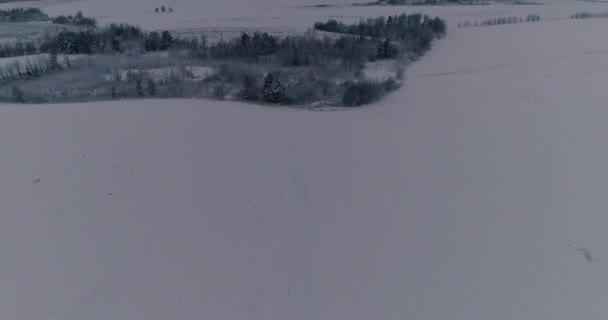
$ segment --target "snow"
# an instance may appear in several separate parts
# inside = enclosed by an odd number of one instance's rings
[[[28,61],[32,63],[36,63],[44,61],[48,61],[48,55],[46,54],[36,54],[32,55],[28,55],[15,57],[1,58],[0,59],[0,67],[4,67],[13,65],[17,64],[24,65],[28,63]]]
[[[48,54],[32,54],[34,55],[29,55],[13,57],[0,58],[0,68],[9,69],[13,69],[18,65],[22,72],[26,70],[28,63],[35,64],[48,62]],[[86,55],[58,55],[58,60],[59,64],[64,65],[67,59],[72,62],[75,62],[86,58]]]
[[[203,100],[152,100],[60,105],[1,105],[0,115],[0,319],[90,320],[309,319],[496,319],[606,320],[608,294],[605,195],[608,186],[606,128],[608,94],[606,84],[608,42],[603,41],[608,19],[552,21],[450,30],[424,58],[408,67],[403,88],[373,106],[336,112],[309,111]],[[521,10],[507,7],[457,8],[460,12],[479,10],[482,19],[493,10]],[[569,3],[541,6],[550,13],[590,4]]]
[[[388,60],[380,61],[368,62],[363,69],[363,74],[364,78],[375,81],[383,81],[391,79],[398,79],[399,69],[400,67],[398,62]]]
[[[138,25],[150,30],[165,29],[184,31],[195,34],[197,29],[201,32],[226,34],[226,38],[242,30],[260,30],[268,32],[304,32],[317,21],[333,18],[355,22],[362,18],[408,13],[421,13],[445,18],[450,26],[456,26],[459,22],[468,20],[473,21],[491,18],[514,16],[525,16],[529,14],[541,14],[543,19],[564,18],[575,12],[582,11],[602,12],[608,10],[608,3],[572,0],[544,0],[545,5],[493,5],[471,6],[352,6],[351,3],[366,3],[370,0],[296,0],[292,1],[260,0],[253,1],[239,0],[209,0],[202,2],[198,0],[175,0],[159,1],[123,0],[44,0],[28,2],[28,6],[40,7],[52,16],[63,14],[74,14],[79,10],[98,19],[101,25],[109,23],[128,23]],[[173,7],[175,11],[171,13],[155,13],[153,9],[162,5]],[[10,3],[0,5],[0,8],[22,6],[23,4]],[[314,7],[323,4],[330,5],[326,7]]]

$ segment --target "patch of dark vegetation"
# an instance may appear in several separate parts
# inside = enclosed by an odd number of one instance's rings
[[[66,16],[62,15],[54,18],[51,18],[39,8],[14,8],[12,9],[0,9],[0,22],[9,22],[13,23],[26,22],[50,21],[55,24],[90,27],[94,27],[97,25],[97,21],[93,18],[84,16],[82,12],[79,10],[75,16],[70,15]]]
[[[381,82],[377,82],[366,80],[358,82],[347,82],[345,85],[345,90],[342,97],[342,103],[346,106],[359,106],[371,103],[377,101],[388,93],[399,87],[399,85],[392,79]]]
[[[601,18],[608,18],[608,12],[593,13],[591,12],[579,12],[571,15],[571,19],[582,19]]]
[[[384,39],[376,42],[376,45],[379,58],[393,58],[399,54],[408,53],[413,53],[415,57],[424,54],[430,47],[433,40],[437,37],[445,34],[446,28],[445,22],[439,18],[432,18],[418,14],[407,15],[401,14],[386,18],[382,17],[374,19],[370,19],[353,24],[347,25],[335,20],[330,20],[324,23],[316,23],[313,27],[317,30],[355,36],[361,41],[365,41],[365,39]]]
[[[66,16],[61,15],[52,19],[52,23],[56,24],[69,25],[81,26],[90,27],[96,27],[97,23],[96,19],[84,16],[82,11],[78,11],[74,17],[70,15]]]
[[[305,34],[280,37],[261,32],[245,33],[233,39],[210,43],[204,35],[199,38],[180,38],[167,31],[144,32],[139,28],[123,24],[77,30],[64,30],[37,42],[0,46],[0,55],[47,54],[42,58],[0,68],[0,100],[4,101],[37,103],[154,97],[159,98],[187,97],[241,100],[267,104],[357,106],[373,102],[399,87],[400,73],[383,81],[371,81],[362,76],[366,64],[387,60],[403,65],[418,58],[430,49],[433,40],[444,35],[447,28],[443,20],[417,14],[370,19],[349,25],[333,20],[315,24],[314,29],[330,33],[323,35],[313,30]],[[72,21],[85,18],[80,13]],[[75,55],[84,55],[78,59],[70,59]]]
[[[459,28],[475,27],[486,26],[490,26],[508,24],[529,22],[533,22],[540,21],[541,19],[540,15],[535,14],[531,14],[524,17],[505,17],[490,19],[479,21],[473,22],[469,21],[459,22],[458,25]]]
[[[2,45],[0,45],[0,58],[20,56],[26,55],[30,55],[39,53],[39,45],[34,41],[19,41],[15,43],[5,43]]]
[[[41,21],[45,21],[49,20],[49,16],[41,10],[37,8],[16,8],[12,9],[0,10],[0,22],[22,22]]]
[[[171,6],[167,7],[163,5],[164,6],[158,7],[157,7],[153,10],[157,13],[170,13],[174,12],[174,10]]]
[[[40,47],[40,51],[44,53],[49,53],[53,52],[65,54],[109,54],[122,52],[129,47],[138,47],[145,36],[143,32],[140,28],[123,24],[113,24],[98,30],[75,31],[65,30],[52,37],[45,40]]]

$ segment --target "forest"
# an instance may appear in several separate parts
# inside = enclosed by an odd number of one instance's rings
[[[405,66],[429,50],[433,40],[444,35],[446,28],[443,20],[418,14],[408,15],[403,14],[364,20],[350,25],[334,20],[316,23],[307,33],[278,36],[263,32],[243,33],[236,38],[212,42],[203,34],[197,38],[181,38],[168,31],[147,31],[125,24],[112,24],[99,28],[93,27],[66,29],[38,40],[24,41],[0,46],[0,57],[33,55],[45,55],[44,59],[9,65],[0,70],[0,99],[18,102],[51,102],[156,97],[164,98],[181,97],[231,99],[271,104],[356,106],[373,102],[399,86]],[[395,66],[395,76],[381,80],[365,78],[364,70],[378,61],[393,61]],[[90,21],[80,13],[67,21]],[[199,76],[200,70],[205,70],[205,76]],[[160,51],[167,54],[159,56]]]

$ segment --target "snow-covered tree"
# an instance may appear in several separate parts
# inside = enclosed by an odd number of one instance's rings
[[[285,88],[280,81],[280,80],[277,79],[274,83],[272,87],[271,94],[271,102],[274,103],[283,103],[287,102],[286,92]]]

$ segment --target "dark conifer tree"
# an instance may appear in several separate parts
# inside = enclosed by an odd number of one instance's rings
[[[272,73],[268,73],[264,80],[264,86],[263,84],[262,94],[265,100],[269,102],[273,102],[273,94],[274,82],[274,78]]]
[[[158,46],[158,49],[163,51],[168,49],[173,46],[174,42],[174,41],[173,37],[169,31],[163,31],[161,35],[160,42]]]
[[[254,101],[258,100],[258,95],[255,86],[251,77],[247,75],[244,76],[243,83],[241,92],[241,96],[244,100],[249,101]]]
[[[153,79],[149,78],[151,79],[148,79],[147,86],[148,94],[151,96],[155,96],[157,91],[156,85]]]
[[[272,87],[271,94],[271,102],[274,103],[286,103],[287,101],[285,90],[285,88],[280,81],[280,80],[277,79],[274,83]]]

